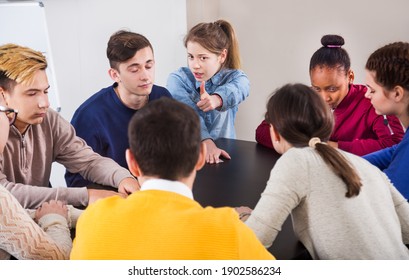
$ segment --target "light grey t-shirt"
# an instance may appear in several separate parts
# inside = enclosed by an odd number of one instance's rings
[[[279,159],[271,172],[269,180],[260,200],[246,223],[253,230],[264,245],[269,248],[287,217],[291,212],[295,232],[299,239],[308,250],[314,259],[409,259],[409,250],[404,244],[409,244],[409,205],[405,199],[394,187],[384,173],[360,157],[339,150],[357,170],[363,184],[360,194],[351,198],[344,196],[347,190],[345,184],[330,168],[322,159],[315,149],[308,147],[304,148],[291,148]]]

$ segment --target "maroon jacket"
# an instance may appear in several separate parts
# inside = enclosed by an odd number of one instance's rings
[[[330,138],[330,141],[338,142],[338,147],[343,150],[361,156],[391,146],[400,142],[404,134],[403,128],[399,120],[396,116],[387,116],[386,122],[383,115],[377,115],[369,99],[365,98],[365,94],[367,89],[364,85],[351,85],[348,93],[334,111],[335,124],[333,132]],[[256,141],[261,144],[268,147],[273,148],[269,130],[269,125],[265,120],[256,128]]]

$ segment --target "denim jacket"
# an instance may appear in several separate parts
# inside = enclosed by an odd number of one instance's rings
[[[249,81],[245,73],[241,70],[225,69],[221,70],[205,83],[205,89],[210,95],[217,94],[222,98],[223,104],[221,108],[207,112],[204,112],[197,107],[196,103],[200,101],[200,81],[198,83],[188,67],[182,67],[169,75],[167,83],[167,88],[174,98],[190,106],[198,113],[201,124],[201,132],[202,140],[208,139],[229,138],[237,138],[234,127],[235,117],[238,109],[238,105],[249,95],[249,90],[250,86]]]

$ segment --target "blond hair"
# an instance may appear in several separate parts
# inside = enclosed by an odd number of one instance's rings
[[[3,82],[8,84],[12,81],[18,84],[29,84],[33,79],[35,73],[39,70],[45,70],[47,67],[47,62],[45,56],[41,52],[33,50],[27,47],[20,46],[15,44],[6,44],[1,46],[0,47],[0,79],[1,83],[0,86],[4,87]]]

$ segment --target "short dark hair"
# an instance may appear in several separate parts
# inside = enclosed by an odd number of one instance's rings
[[[111,36],[107,44],[107,57],[109,61],[111,68],[118,70],[118,64],[126,61],[134,56],[136,52],[144,48],[149,47],[153,50],[152,46],[148,39],[144,36],[140,34],[124,30],[119,30]]]
[[[345,44],[344,38],[338,35],[324,35],[321,40],[322,47],[317,50],[311,57],[310,62],[309,71],[313,70],[317,66],[325,66],[329,68],[337,68],[344,71],[347,73],[350,69],[351,64],[349,55],[346,50],[341,47]]]
[[[201,139],[200,124],[199,117],[193,109],[186,105],[180,102],[170,98],[160,98],[149,103],[137,112],[132,118],[129,124],[128,134],[130,145],[130,149],[140,168],[144,175],[156,177],[173,181],[188,177],[193,170],[199,158]]]

